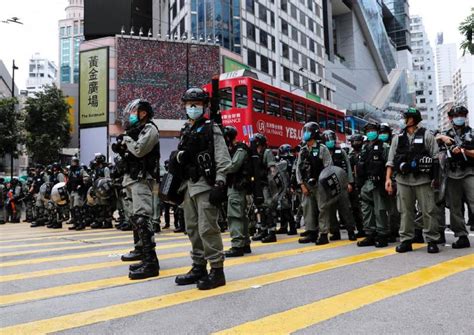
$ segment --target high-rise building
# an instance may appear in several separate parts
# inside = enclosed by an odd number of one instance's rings
[[[59,84],[78,83],[79,79],[79,48],[80,44],[84,39],[84,7],[83,0],[68,0],[69,4],[66,8],[66,19],[60,20],[58,25],[59,29]]]
[[[409,7],[408,0],[383,0],[383,4],[390,10],[385,12],[384,19],[383,18],[387,31],[387,32],[393,42],[396,44],[397,50],[402,50],[406,49],[411,50],[410,33],[410,26]]]
[[[413,77],[415,89],[416,101],[416,106],[421,112],[425,126],[432,130],[438,129],[438,120],[437,95],[435,77],[435,67],[434,56],[421,16],[411,16],[411,43],[413,66]]]
[[[466,54],[458,60],[458,66],[453,76],[453,89],[454,101],[455,105],[461,105],[466,107],[470,111],[468,115],[470,127],[474,126],[474,56],[472,55]]]
[[[452,79],[457,67],[457,48],[455,43],[444,44],[443,33],[439,33],[437,37],[436,54],[436,71],[437,79],[438,101],[440,105],[438,107],[438,124],[443,125],[448,123],[447,115],[442,107],[454,102]]]
[[[229,1],[184,0],[169,0],[169,26],[163,16],[164,9],[161,2],[154,4],[154,35],[168,36],[173,39],[186,38],[202,41],[219,43],[224,49],[224,71],[228,70],[227,64],[244,68],[250,68],[259,74],[259,79],[291,91],[328,103],[333,101],[334,85],[326,80],[325,74],[323,20],[323,0],[279,1],[270,0],[254,1],[233,0]]]
[[[45,85],[50,85],[56,82],[57,71],[57,67],[55,63],[43,57],[39,53],[35,53],[32,57],[29,62],[29,73],[28,78],[26,82],[26,88],[28,92],[28,96],[32,97],[37,93],[43,90]]]

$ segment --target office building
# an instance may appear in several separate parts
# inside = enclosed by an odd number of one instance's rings
[[[26,88],[28,97],[33,97],[37,93],[44,90],[44,86],[51,85],[56,82],[57,71],[57,67],[55,63],[43,57],[39,53],[35,53],[32,57],[29,62],[29,71],[28,78],[26,82]]]

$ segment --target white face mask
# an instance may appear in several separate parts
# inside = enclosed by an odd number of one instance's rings
[[[459,117],[454,117],[452,122],[453,122],[454,125],[459,126],[464,126],[465,124],[466,118],[461,116]]]
[[[402,129],[404,129],[406,125],[405,119],[401,119],[397,122],[399,123],[399,127]]]
[[[190,106],[186,107],[186,113],[189,118],[193,120],[195,120],[202,116],[203,114],[203,107],[201,106]]]

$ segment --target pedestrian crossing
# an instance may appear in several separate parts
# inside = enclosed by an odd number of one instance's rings
[[[31,229],[25,223],[14,226],[18,240],[7,234],[9,225],[0,228],[0,309],[0,333],[5,334],[40,334],[72,331],[78,328],[85,333],[136,333],[130,326],[147,318],[154,321],[137,333],[171,333],[165,328],[166,321],[157,317],[161,312],[171,318],[183,311],[194,311],[186,316],[187,324],[174,329],[172,333],[265,334],[286,334],[300,331],[373,304],[447,279],[466,272],[473,274],[474,256],[471,250],[453,250],[445,247],[440,254],[427,258],[425,244],[413,244],[414,252],[407,254],[397,254],[392,246],[385,248],[357,248],[354,242],[343,240],[320,246],[297,244],[298,237],[279,235],[278,243],[252,243],[252,253],[243,257],[225,259],[227,285],[210,291],[199,291],[193,285],[181,287],[174,284],[174,277],[189,270],[190,264],[189,254],[190,244],[186,236],[166,232],[157,235],[157,253],[161,264],[160,277],[130,282],[127,269],[129,264],[119,261],[120,255],[129,251],[133,247],[131,232],[88,230],[82,232],[68,231],[66,227],[51,234],[46,228]],[[306,285],[312,293],[327,286],[328,281],[338,287],[338,291],[323,293],[312,299],[312,295],[303,297],[282,292],[282,288],[290,287],[299,293]],[[229,316],[229,310],[237,308],[231,302],[242,300],[252,304],[239,306],[243,311]],[[255,295],[284,298],[273,301],[253,299]],[[225,248],[230,246],[230,238],[227,232],[223,237]],[[213,321],[207,325],[203,317],[211,313]],[[385,267],[384,273],[372,274],[381,266]],[[194,331],[190,331],[189,321],[195,323]],[[469,289],[467,282],[465,287],[456,288],[464,291]]]

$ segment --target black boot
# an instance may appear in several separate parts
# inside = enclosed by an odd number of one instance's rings
[[[206,265],[201,265],[193,264],[191,270],[186,273],[187,274],[182,275],[178,275],[175,279],[175,283],[178,285],[188,285],[197,283],[201,278],[207,277],[208,273],[207,272]]]
[[[358,238],[366,237],[366,235],[365,231],[361,230],[358,230],[357,234],[356,235],[357,239]]]
[[[427,251],[427,252],[432,254],[435,253],[439,253],[439,249],[437,244],[436,241],[430,241],[432,242],[428,242]]]
[[[413,251],[412,245],[412,241],[403,241],[397,246],[395,250],[399,253],[403,253],[411,251]]]
[[[209,275],[206,276],[200,279],[197,283],[197,288],[200,290],[208,290],[223,286],[226,284],[225,276],[224,273],[223,268],[211,268]]]
[[[159,276],[159,263],[153,246],[152,250],[148,251],[145,255],[141,266],[136,269],[129,271],[129,277],[131,280],[144,279],[151,277]]]
[[[415,229],[415,236],[412,241],[412,243],[425,243],[425,241],[423,237],[423,233],[421,229]]]
[[[379,235],[375,238],[375,242],[374,244],[376,248],[382,248],[388,246],[388,241],[387,237]]]
[[[123,222],[120,229],[122,231],[131,231],[133,230],[132,225],[128,222]]]
[[[329,238],[329,240],[334,241],[336,241],[341,240],[341,236],[340,231],[338,231],[332,234],[331,235]]]
[[[351,241],[356,241],[357,239],[357,238],[354,231],[352,230],[348,230],[348,239]]]
[[[276,234],[287,234],[288,232],[288,231],[286,227],[280,227],[277,231],[276,229]]]
[[[305,230],[307,231],[304,231],[300,233],[300,237],[304,237],[308,236],[311,232],[310,230]]]
[[[229,250],[225,251],[225,257],[239,257],[244,256],[244,248],[235,247],[231,247]]]
[[[260,241],[263,243],[272,243],[277,241],[277,240],[276,236],[275,231],[269,231],[271,232]]]
[[[460,236],[457,241],[456,241],[452,244],[452,248],[455,249],[469,248],[470,246],[470,242],[467,236]]]
[[[43,226],[45,225],[45,220],[41,218],[36,219],[38,220],[33,221],[31,225],[29,226],[33,228]]]
[[[309,230],[304,233],[308,233],[298,240],[298,243],[303,244],[311,243],[315,243],[317,239],[318,235],[318,233],[317,231]],[[301,233],[300,235],[302,235]]]
[[[135,249],[130,251],[128,254],[125,254],[121,256],[121,260],[125,262],[142,260],[143,256],[143,251],[142,247],[135,247]]]
[[[93,224],[92,222],[90,226],[91,228],[92,229],[98,229],[102,228],[102,223],[100,222],[93,222]]]
[[[179,227],[179,228],[173,230],[174,233],[184,233],[185,231],[186,230],[182,227]]]
[[[262,229],[258,229],[257,232],[252,238],[253,241],[259,241],[263,239],[267,235],[267,231]]]
[[[315,243],[317,244],[315,245],[324,245],[329,243],[328,236],[328,234],[320,234],[319,237]]]
[[[366,238],[361,241],[357,242],[357,246],[362,247],[370,246],[374,246],[375,244],[375,236],[373,235],[368,235]]]
[[[169,223],[165,223],[165,226],[164,224],[163,229],[167,229],[170,228],[170,223],[168,222]]]
[[[135,271],[144,265],[143,261],[138,262],[140,263],[131,264],[129,267],[129,271]]]
[[[247,254],[251,253],[252,252],[251,249],[250,245],[246,245],[243,249],[244,253]]]
[[[445,232],[444,228],[439,230],[440,236],[440,237],[437,241],[438,244],[444,244],[446,243]]]

